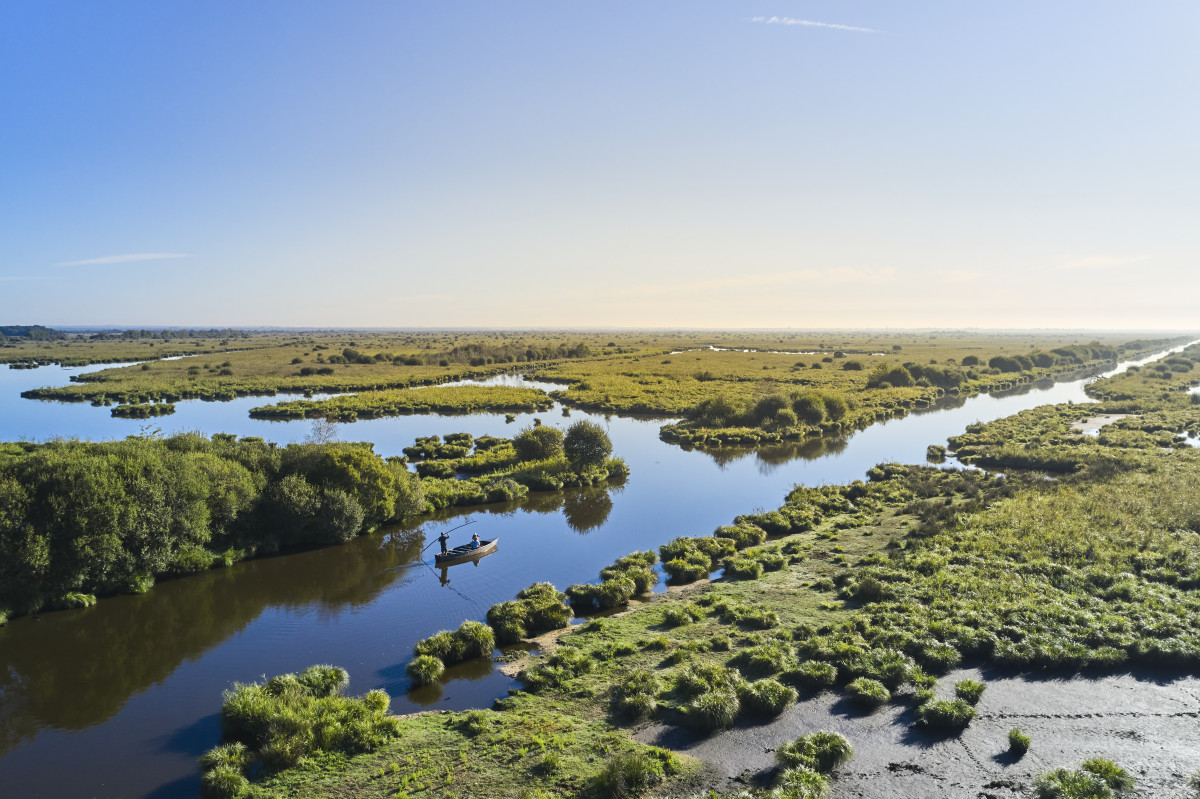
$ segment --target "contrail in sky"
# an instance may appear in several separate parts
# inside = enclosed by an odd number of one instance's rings
[[[815,27],[858,32],[881,32],[876,29],[815,21],[785,17],[774,16],[770,17],[759,16],[752,18],[751,22],[766,24],[795,25],[810,27]]]

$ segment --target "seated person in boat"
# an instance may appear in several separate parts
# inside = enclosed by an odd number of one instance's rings
[[[467,546],[472,549],[480,548],[480,539],[478,533],[474,533],[472,537],[471,543]]]

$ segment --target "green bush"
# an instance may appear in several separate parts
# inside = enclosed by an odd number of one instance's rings
[[[794,741],[783,745],[776,750],[776,761],[785,768],[804,767],[827,775],[853,758],[853,748],[848,740],[839,733],[827,731],[819,731],[799,737]]]
[[[1086,771],[1061,768],[1039,775],[1034,782],[1035,795],[1039,799],[1111,799],[1115,796],[1114,792],[1101,777]]]
[[[736,718],[740,710],[740,703],[736,691],[725,689],[705,691],[694,699],[685,707],[685,719],[689,726],[705,731],[711,731],[730,726]]]
[[[689,624],[696,620],[691,609],[687,606],[672,605],[665,609],[663,615],[664,623],[672,627],[677,627]]]
[[[795,656],[790,645],[783,641],[773,639],[761,645],[743,648],[728,661],[729,665],[735,667],[744,675],[754,677],[774,674],[791,668],[795,662]]]
[[[202,769],[206,771],[218,768],[230,768],[242,773],[251,765],[253,759],[251,753],[242,742],[230,742],[218,746],[210,750],[200,757],[199,761]]]
[[[743,708],[749,713],[760,716],[777,716],[798,698],[796,690],[773,679],[768,678],[739,686],[738,695]]]
[[[625,752],[613,756],[592,780],[593,794],[606,799],[624,799],[638,795],[663,779],[663,765],[658,759],[648,756],[642,752]]]
[[[205,771],[201,779],[200,792],[202,799],[233,799],[239,796],[249,789],[249,782],[241,770],[228,766],[218,766]]]
[[[491,728],[492,717],[489,711],[483,710],[473,710],[466,712],[460,721],[459,727],[464,733],[470,737],[475,737],[489,731]]]
[[[1008,733],[1009,750],[1015,757],[1019,758],[1026,754],[1031,744],[1031,739],[1017,728],[1011,728]]]
[[[345,680],[343,670],[332,667],[316,667],[296,675],[287,674],[272,678],[264,684],[236,684],[226,693],[221,712],[222,731],[226,742],[241,742],[253,755],[253,761],[260,762],[270,771],[294,766],[306,757],[322,753],[355,754],[374,750],[399,734],[397,720],[386,715],[387,697],[382,691],[360,698],[346,698],[339,695]],[[429,658],[439,668],[442,663],[435,658]]]
[[[973,706],[978,703],[986,688],[986,684],[969,679],[966,679],[955,683],[955,694],[957,698]]]
[[[713,534],[713,538],[721,538],[730,540],[738,550],[744,549],[761,544],[766,540],[767,534],[763,528],[751,523],[743,523],[735,525],[729,525],[718,527]]]
[[[846,685],[846,691],[855,702],[861,706],[874,709],[890,701],[891,695],[887,688],[879,681],[863,677],[859,677]]]
[[[699,664],[686,667],[676,676],[676,687],[680,692],[689,697],[716,690],[734,691],[743,681],[740,673],[736,670],[713,664]]]
[[[442,660],[432,655],[417,655],[406,667],[406,672],[416,686],[422,686],[435,682],[441,677],[445,670],[445,666]]]
[[[712,564],[708,557],[700,553],[687,558],[677,558],[665,561],[662,568],[675,583],[688,583],[707,578],[712,570]]]
[[[934,728],[953,730],[965,728],[976,715],[975,709],[969,704],[961,699],[951,700],[935,700],[922,703],[916,710],[917,723],[922,726]]]
[[[777,777],[775,790],[780,799],[824,799],[828,795],[829,783],[826,776],[803,766],[799,766],[783,770]]]
[[[491,627],[475,621],[464,621],[454,634],[454,638],[459,642],[463,659],[490,658],[495,647],[495,637]]]
[[[614,689],[613,698],[614,709],[621,714],[634,719],[650,715],[658,708],[656,696],[663,687],[659,678],[651,672],[643,669],[638,669],[629,674],[627,678]]]
[[[723,574],[726,578],[747,580],[756,579],[762,576],[764,569],[763,564],[751,558],[742,556],[735,556],[725,560]]]
[[[563,454],[563,433],[557,428],[542,425],[524,429],[513,438],[512,442],[513,448],[519,461],[539,461],[557,458]]]
[[[837,682],[838,670],[833,664],[820,661],[810,660],[802,663],[796,668],[786,672],[783,676],[784,680],[795,685],[811,689],[820,690],[833,687]]]
[[[1131,791],[1135,784],[1134,778],[1124,769],[1112,761],[1100,758],[1093,758],[1081,763],[1081,769],[1099,777],[1113,790],[1119,793]]]

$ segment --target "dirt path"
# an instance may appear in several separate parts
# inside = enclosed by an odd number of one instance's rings
[[[1107,757],[1127,769],[1137,780],[1136,796],[1158,799],[1186,799],[1191,796],[1186,786],[1188,776],[1200,768],[1200,678],[1147,674],[1065,678],[1007,677],[974,669],[957,671],[939,681],[938,696],[953,697],[953,682],[969,677],[989,685],[977,708],[979,715],[960,736],[940,737],[913,728],[910,706],[900,701],[865,716],[838,694],[826,693],[800,703],[769,724],[739,727],[705,738],[655,723],[640,730],[636,738],[691,754],[711,764],[726,779],[726,787],[769,781],[776,747],[805,733],[824,728],[845,734],[855,748],[854,760],[839,771],[831,792],[831,799],[858,797],[909,799],[1006,799],[1029,795],[1027,788],[1037,774],[1058,767],[1075,767],[1091,757]],[[1018,761],[1007,754],[1007,732],[1017,726],[1033,740],[1030,751]]]

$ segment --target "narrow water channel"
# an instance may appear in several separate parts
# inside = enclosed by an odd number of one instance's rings
[[[560,587],[596,579],[599,569],[632,550],[654,548],[679,535],[704,535],[741,513],[777,507],[792,486],[849,482],[880,461],[922,462],[927,444],[941,443],[973,422],[999,418],[1039,404],[1088,401],[1081,380],[953,401],[846,436],[748,452],[707,454],[664,444],[657,436],[662,421],[566,412],[561,407],[506,423],[503,415],[415,416],[362,421],[340,426],[341,439],[372,441],[380,455],[398,454],[419,435],[459,432],[510,436],[538,418],[561,427],[581,417],[607,426],[616,453],[628,461],[632,474],[624,486],[535,495],[520,503],[480,507],[357,539],[347,545],[258,560],[159,585],[146,595],[108,598],[92,608],[17,619],[0,630],[0,793],[24,797],[146,797],[180,799],[198,796],[197,756],[218,742],[221,694],[230,684],[329,662],[350,670],[352,694],[381,687],[391,695],[393,713],[486,706],[514,684],[485,662],[448,670],[444,683],[411,693],[403,670],[416,640],[469,619],[482,619],[489,605],[506,600],[533,581],[549,580]],[[152,420],[112,419],[107,408],[21,400],[20,390],[59,383],[84,370],[46,367],[36,370],[0,370],[0,440],[43,440],[57,436],[108,440],[151,430],[257,435],[281,443],[304,440],[311,423],[254,421],[247,414],[261,397],[222,403],[180,402],[175,415]],[[499,552],[478,562],[436,571],[423,547],[441,531],[470,519],[483,538],[500,537]]]

